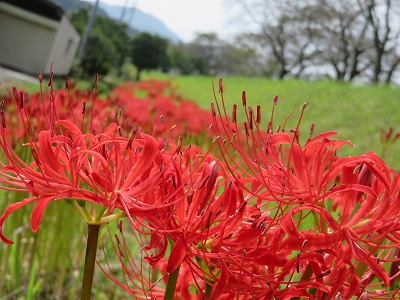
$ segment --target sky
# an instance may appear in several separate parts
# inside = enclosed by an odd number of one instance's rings
[[[223,4],[223,0],[199,0],[195,1],[181,0],[130,0],[130,2],[136,2],[136,7],[140,10],[153,15],[163,21],[169,28],[186,42],[192,40],[195,36],[195,32],[215,32],[222,35],[224,34],[225,24],[226,23]]]
[[[154,16],[161,20],[166,26],[176,34],[185,42],[190,42],[195,36],[196,32],[216,32],[220,38],[226,39],[233,35],[236,29],[230,20],[230,13],[227,0],[138,0],[100,0],[101,3],[128,5],[134,6],[138,9]],[[91,0],[93,3],[95,0]]]

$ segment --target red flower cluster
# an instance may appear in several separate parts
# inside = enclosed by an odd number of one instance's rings
[[[191,112],[200,115],[193,104],[183,102],[179,105],[157,90],[164,85],[151,83],[146,101],[134,101],[136,96],[126,88],[115,89],[113,94],[119,96],[108,101],[115,108],[120,104],[124,111],[107,127],[97,118],[97,96],[93,94],[92,119],[86,126],[84,120],[59,119],[52,94],[45,110],[43,126],[36,141],[22,95],[15,90],[15,97],[33,159],[29,164],[20,159],[9,143],[4,110],[0,142],[9,163],[0,168],[1,188],[28,192],[33,196],[11,205],[0,218],[0,228],[8,216],[23,205],[36,201],[30,224],[35,232],[38,228],[45,208],[51,200],[67,199],[84,217],[88,223],[105,223],[126,216],[134,231],[126,234],[121,223],[113,245],[122,265],[123,279],[118,279],[109,266],[103,270],[111,280],[138,298],[161,299],[165,294],[174,293],[176,299],[308,299],[393,298],[399,290],[396,281],[400,275],[398,267],[400,239],[400,177],[373,152],[354,157],[338,157],[337,150],[351,142],[333,139],[334,132],[323,133],[302,141],[300,126],[304,106],[297,126],[287,131],[283,126],[274,131],[273,114],[265,130],[261,130],[261,108],[248,107],[245,92],[242,98],[246,119],[241,127],[238,122],[236,105],[233,109],[232,118],[228,117],[223,98],[223,87],[220,81],[219,92],[223,100],[212,105],[212,118],[215,137],[209,149],[182,145],[182,138],[176,145],[170,140],[157,141],[153,136],[134,131],[130,138],[124,137],[121,128],[128,127],[129,120],[152,132],[166,136],[173,124],[179,124],[181,132],[209,129],[200,120],[197,125]],[[128,239],[133,233],[141,246],[139,253],[132,251]],[[95,215],[87,207],[87,202],[98,204]],[[158,121],[160,113],[169,121],[163,124]],[[11,242],[0,231],[0,238],[7,243]],[[72,113],[77,103],[68,101]]]
[[[137,83],[126,83],[119,87],[113,88],[112,97],[107,101],[113,103],[118,109],[122,111],[122,119],[120,122],[121,126],[129,131],[133,126],[140,127],[146,132],[152,132],[156,135],[164,135],[169,132],[172,137],[186,136],[191,135],[197,136],[206,133],[209,127],[212,123],[212,117],[209,111],[201,109],[195,102],[185,99],[177,95],[171,82],[165,81],[148,80]],[[141,93],[145,95],[140,98]]]
[[[212,122],[212,117],[210,112],[199,107],[194,101],[183,98],[177,94],[173,85],[169,81],[149,80],[138,83],[126,83],[113,89],[106,99],[99,97],[96,90],[80,90],[66,78],[65,83],[65,89],[53,90],[52,76],[49,78],[49,93],[41,92],[28,94],[15,88],[2,99],[2,110],[7,111],[7,122],[13,126],[7,126],[5,133],[12,145],[18,145],[24,140],[25,136],[24,128],[20,121],[19,106],[23,105],[24,113],[30,117],[30,122],[36,132],[51,128],[56,120],[68,120],[74,123],[83,131],[94,130],[98,132],[103,132],[109,123],[116,123],[119,127],[119,132],[126,134],[134,131],[141,131],[160,137],[198,136],[206,134]],[[13,104],[17,100],[17,105]]]
[[[300,122],[306,105],[303,106],[297,127],[286,132],[284,128],[273,131],[273,114],[265,132],[260,130],[260,108],[254,109],[246,104],[246,97],[243,93],[243,103],[246,113],[243,130],[239,127],[234,106],[232,122],[227,116],[223,102],[213,108],[219,143],[223,159],[233,175],[248,194],[247,205],[260,211],[259,215],[268,215],[263,221],[264,232],[252,240],[246,240],[245,259],[252,268],[263,269],[265,274],[251,277],[251,289],[259,297],[267,296],[280,298],[301,297],[323,299],[331,299],[340,294],[346,299],[356,296],[360,297],[368,290],[368,297],[381,297],[385,295],[396,295],[398,288],[393,282],[399,276],[398,263],[398,253],[400,238],[400,187],[399,174],[392,170],[374,152],[355,157],[337,157],[337,149],[350,142],[331,139],[333,132],[324,133],[308,139],[301,146],[300,135]],[[221,83],[219,91],[223,97],[223,88]],[[245,277],[238,282],[245,282]]]
[[[178,272],[175,297],[182,299],[342,299],[394,298],[399,290],[396,282],[400,275],[399,262],[400,222],[399,175],[391,169],[373,152],[355,157],[338,157],[337,150],[351,142],[332,139],[337,133],[329,132],[312,137],[313,125],[309,138],[301,144],[300,123],[306,105],[302,107],[300,120],[296,128],[287,131],[283,128],[273,131],[273,114],[265,132],[260,129],[261,110],[247,106],[245,93],[242,100],[247,117],[242,127],[238,125],[235,105],[231,119],[227,116],[223,101],[213,106],[214,128],[217,136],[214,143],[218,144],[217,158],[192,147],[182,148],[181,155],[175,157],[171,180],[164,183],[161,196],[168,204],[155,210],[152,218],[146,220],[145,227],[148,239],[140,239],[143,259],[150,264],[150,269],[142,265],[130,269],[132,257],[122,229],[115,246],[126,277],[120,282],[113,274],[109,277],[137,298],[162,298],[165,292],[160,281],[168,285],[174,272]],[[223,98],[222,84],[219,91]]]

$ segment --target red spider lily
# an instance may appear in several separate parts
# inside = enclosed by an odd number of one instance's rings
[[[49,93],[40,92],[36,93],[27,93],[13,88],[13,91],[3,98],[3,109],[7,114],[7,131],[11,133],[5,135],[9,137],[12,146],[21,144],[26,139],[24,124],[22,123],[18,103],[23,103],[23,108],[24,118],[29,115],[29,121],[33,131],[37,132],[53,128],[55,120],[68,120],[74,123],[84,131],[90,121],[90,126],[87,130],[95,129],[100,132],[105,129],[104,125],[113,122],[116,109],[111,105],[102,100],[98,99],[96,93],[87,91],[65,89],[61,89],[54,91],[51,86]],[[90,101],[95,102],[95,106],[89,105]],[[66,80],[66,86],[71,86]]]
[[[131,216],[132,211],[148,211],[149,203],[140,202],[141,196],[154,185],[158,183],[161,177],[162,167],[165,163],[163,154],[159,149],[159,144],[153,137],[143,134],[133,134],[130,139],[118,136],[119,128],[114,122],[106,128],[103,133],[83,133],[79,126],[75,122],[64,120],[57,121],[56,109],[50,104],[50,108],[45,110],[45,116],[51,130],[40,130],[37,141],[26,108],[30,104],[24,102],[24,98],[14,89],[15,96],[24,129],[33,158],[33,163],[25,163],[11,147],[6,136],[6,127],[5,114],[3,114],[0,145],[8,161],[8,165],[1,164],[0,179],[2,188],[15,191],[27,191],[33,196],[22,201],[9,206],[0,218],[0,229],[8,216],[16,210],[32,202],[37,202],[31,217],[31,226],[33,231],[37,232],[45,209],[51,200],[75,198],[72,204],[82,214],[88,223],[101,223],[125,215]],[[91,215],[83,203],[78,204],[75,200],[83,200],[98,204],[102,207],[97,215]],[[0,233],[1,239],[7,243],[12,242]],[[124,213],[112,214],[116,207]]]
[[[336,159],[336,151],[346,144],[352,144],[348,141],[336,140],[329,139],[338,133],[332,132],[323,133],[307,140],[304,146],[300,145],[299,124],[289,132],[272,132],[273,124],[269,123],[267,132],[260,131],[260,108],[257,109],[257,115],[254,115],[253,108],[245,106],[247,119],[244,125],[245,130],[242,134],[236,120],[236,109],[234,109],[233,122],[224,114],[226,110],[223,103],[221,108],[217,101],[217,107],[213,108],[216,133],[221,137],[219,140],[226,163],[233,169],[239,170],[252,177],[251,186],[248,190],[256,194],[261,199],[272,199],[279,202],[290,204],[307,201],[321,201],[321,195],[334,184],[330,179],[331,165]],[[238,154],[241,159],[235,159]],[[305,105],[301,110],[304,111]]]
[[[193,135],[197,135],[201,134],[205,132],[205,128],[208,128],[212,123],[212,116],[210,112],[199,108],[193,101],[187,100],[181,100],[178,106],[178,110],[176,113],[176,123],[182,127],[183,132],[188,132]]]
[[[143,132],[147,132],[157,136],[171,136],[175,138],[181,136],[205,134],[212,121],[210,112],[202,109],[192,101],[178,98],[175,94],[170,83],[162,81],[152,80],[138,84],[127,84],[114,88],[112,94],[105,100],[98,97],[96,92],[71,89],[69,79],[65,79],[66,89],[53,90],[51,85],[49,94],[43,92],[28,94],[15,89],[3,98],[3,107],[7,114],[7,120],[14,126],[8,126],[9,136],[12,140],[13,145],[18,145],[24,138],[24,129],[18,121],[18,106],[13,105],[15,100],[19,103],[24,103],[26,114],[30,116],[31,123],[35,131],[46,130],[56,120],[69,120],[79,126],[83,132],[94,129],[99,132],[105,131],[104,125],[114,122],[121,126],[121,132],[128,133],[141,128]],[[143,99],[143,92],[149,94]],[[164,95],[169,88],[169,95]]]
[[[126,84],[120,87],[114,88],[113,93],[114,99],[110,99],[115,106],[123,110],[123,119],[120,124],[127,130],[131,130],[132,125],[142,128],[146,132],[152,132],[158,136],[162,136],[170,132],[173,127],[172,137],[205,134],[212,121],[210,112],[202,109],[192,101],[178,98],[175,94],[170,83],[161,81],[151,80],[149,81],[144,81],[138,84]],[[137,96],[138,90],[147,92],[147,97]],[[166,92],[168,87],[170,91],[168,95]]]
[[[151,238],[146,259],[154,265],[162,259],[166,248],[167,229],[161,228],[159,220],[153,221],[154,214],[165,215],[165,211],[178,206],[178,202],[187,199],[183,197],[176,197],[177,192],[171,190],[178,165],[174,160],[174,156],[179,150],[171,154],[165,154],[165,142],[159,143],[150,135],[134,133],[130,139],[121,137],[121,127],[113,122],[103,130],[100,118],[107,119],[104,114],[96,114],[97,106],[102,105],[100,100],[95,107],[96,93],[88,94],[92,99],[92,105],[87,107],[85,101],[79,110],[78,100],[68,90],[53,92],[51,83],[50,97],[30,97],[14,89],[14,97],[17,103],[17,109],[27,141],[25,146],[30,148],[33,158],[31,163],[24,162],[10,144],[7,131],[6,112],[2,109],[2,123],[0,145],[3,149],[8,162],[1,165],[0,180],[2,188],[14,191],[29,192],[32,196],[9,206],[0,218],[0,238],[7,243],[13,243],[2,234],[3,223],[13,212],[30,203],[35,203],[31,218],[31,229],[36,232],[39,227],[45,210],[50,201],[65,199],[80,212],[88,224],[101,224],[126,216],[133,227]],[[70,115],[64,121],[58,117],[66,115],[65,105],[69,107]],[[150,256],[154,247],[159,247],[159,254]],[[87,206],[87,202],[95,204],[92,210]],[[115,120],[120,122],[121,116],[117,115]],[[36,115],[32,119],[30,113]],[[38,131],[38,137],[33,133]]]
[[[100,266],[105,274],[116,284],[126,290],[132,296],[138,299],[164,299],[165,291],[163,283],[167,283],[170,275],[166,270],[168,260],[164,259],[159,260],[155,265],[150,267],[143,264],[144,254],[146,256],[148,248],[144,245],[149,243],[145,238],[149,236],[136,236],[131,244],[126,241],[129,240],[122,229],[120,225],[120,235],[115,235],[114,249],[117,256],[121,263],[123,275],[123,279],[117,277],[109,264],[104,267]],[[174,295],[174,299],[204,299],[204,293],[202,293],[206,288],[204,278],[205,275],[200,272],[195,271],[200,267],[196,266],[197,261],[185,260],[179,265],[179,276]],[[228,293],[224,293],[224,288],[221,283],[212,288],[219,293],[213,292],[211,299],[232,299],[233,295]],[[138,253],[132,252],[132,246],[140,244],[141,251]],[[248,299],[248,296],[234,296],[238,299]],[[225,279],[220,277],[220,282],[225,283]],[[107,258],[110,254],[103,253]],[[226,269],[222,274],[227,274]]]
[[[134,89],[138,89],[146,92],[150,98],[152,98],[159,95],[163,95],[169,92],[170,96],[173,96],[174,92],[174,90],[171,81],[167,80],[147,79],[149,80],[144,80],[137,83],[133,82],[129,83],[132,87]]]
[[[51,200],[70,198],[84,200],[99,204],[108,210],[101,217],[110,217],[115,207],[117,207],[129,215],[128,207],[135,207],[140,209],[141,205],[137,200],[148,189],[158,181],[160,177],[162,156],[158,149],[158,144],[154,138],[143,134],[141,138],[136,138],[131,140],[116,136],[118,127],[112,123],[103,134],[83,134],[76,125],[68,121],[58,121],[57,124],[64,127],[62,135],[51,135],[50,131],[40,131],[38,142],[30,142],[34,159],[31,164],[24,163],[2,138],[1,145],[9,162],[8,166],[3,166],[1,170],[1,182],[13,190],[30,192],[34,197],[26,199],[22,202],[13,204],[7,208],[0,220],[0,225],[15,210],[31,202],[37,202],[32,214],[31,222],[32,230],[36,232],[39,226],[45,208]],[[1,236],[6,242],[10,241]],[[88,219],[88,223],[95,220]],[[83,211],[77,206],[78,210]]]
[[[391,127],[387,130],[381,129],[380,134],[381,143],[384,144],[395,143],[400,136],[400,132],[394,132],[394,128],[392,127]]]
[[[161,273],[161,277],[168,281],[172,273],[179,269],[176,295],[182,294],[184,299],[189,299],[195,295],[189,296],[189,286],[196,287],[199,295],[208,294],[212,299],[216,299],[225,293],[230,277],[227,265],[230,256],[229,252],[221,248],[223,241],[233,235],[241,223],[246,211],[243,196],[236,183],[229,178],[222,165],[212,156],[198,151],[195,147],[181,149],[182,154],[174,159],[171,164],[165,166],[163,175],[167,176],[168,180],[164,180],[161,189],[151,191],[144,197],[161,198],[160,205],[152,211],[153,218],[146,218],[147,223],[144,227],[151,230],[149,240],[141,247],[147,254],[142,258]],[[123,285],[130,294],[136,295],[144,292],[137,289],[136,280],[131,280],[131,286]],[[151,286],[147,282],[145,290],[148,297],[155,297],[159,289],[158,285]],[[143,270],[136,267],[131,273],[127,271],[127,278],[140,278]],[[167,251],[168,242],[171,246],[171,251]]]
[[[347,298],[362,295],[366,290],[369,297],[395,294],[397,290],[389,285],[400,273],[389,273],[390,266],[398,262],[397,250],[400,244],[399,189],[399,176],[387,167],[376,154],[370,153],[357,157],[339,158],[336,153],[338,149],[349,142],[329,139],[335,134],[330,132],[310,137],[302,147],[299,127],[305,106],[303,106],[299,122],[296,127],[288,132],[282,131],[273,132],[273,113],[266,133],[260,130],[261,119],[259,106],[255,111],[247,105],[244,93],[242,98],[247,118],[243,129],[238,125],[235,105],[231,120],[227,115],[223,97],[223,88],[220,82],[221,104],[217,102],[213,107],[214,125],[217,134],[222,157],[231,173],[248,193],[248,211],[259,212],[246,217],[254,227],[259,228],[260,216],[264,215],[260,233],[256,234],[254,228],[245,227],[245,221],[241,225],[242,234],[237,233],[224,243],[235,243],[235,248],[244,250],[243,255],[235,257],[236,265],[230,262],[231,281],[235,280],[242,292],[246,291],[255,297],[275,297],[282,299],[301,297],[322,299],[335,297],[339,292]],[[241,240],[245,241],[246,247],[239,248]],[[253,243],[249,243],[253,235]]]
[[[135,96],[129,91],[119,89],[119,98],[109,99],[116,115],[115,122],[104,128],[99,118],[93,118],[98,109],[92,104],[78,112],[78,104],[69,92],[51,93],[50,98],[33,109],[28,96],[13,90],[27,142],[33,158],[31,163],[24,162],[12,148],[7,133],[6,111],[1,111],[2,123],[0,144],[8,161],[0,167],[0,183],[4,189],[29,192],[32,196],[9,206],[0,218],[0,238],[7,243],[12,243],[2,233],[1,228],[8,216],[21,207],[35,202],[31,217],[32,231],[38,230],[44,212],[50,201],[65,199],[81,213],[88,223],[100,224],[124,217],[134,229],[135,246],[130,245],[120,222],[118,234],[112,240],[116,255],[121,262],[122,280],[113,274],[112,267],[108,264],[102,269],[112,281],[139,299],[160,299],[174,287],[174,298],[186,299],[349,299],[356,296],[360,299],[394,297],[397,291],[395,282],[399,277],[400,215],[400,176],[392,170],[374,153],[340,159],[336,151],[350,142],[333,139],[336,133],[328,132],[312,137],[313,126],[309,138],[302,142],[300,125],[304,110],[303,106],[298,124],[287,132],[285,126],[273,132],[273,112],[266,131],[261,130],[261,109],[247,106],[245,92],[242,98],[246,119],[243,128],[238,124],[235,105],[231,120],[227,115],[224,102],[213,105],[214,129],[217,136],[211,146],[218,145],[219,152],[214,157],[209,150],[181,146],[182,138],[176,146],[168,138],[159,142],[151,136],[134,132],[130,138],[123,138],[121,127],[130,126],[116,107],[126,104],[129,112],[141,106],[130,102]],[[149,102],[155,105],[141,116],[146,123],[161,111],[167,122],[150,129],[165,136],[164,128],[172,127],[176,120],[187,130],[195,109],[190,105],[178,107],[171,97],[159,94],[167,87],[160,85],[149,89]],[[40,106],[46,116],[36,139],[29,115],[30,110],[38,114]],[[68,104],[72,113],[68,120],[59,118],[57,103]],[[96,204],[94,213],[88,209],[88,203]],[[98,100],[95,92],[89,95],[94,101]],[[222,81],[219,91],[223,99]],[[107,112],[102,119],[110,118]]]
[[[382,152],[381,157],[385,157],[388,149],[390,145],[394,144],[399,138],[400,136],[400,132],[395,132],[395,129],[392,127],[388,128],[390,129],[384,130],[386,129],[381,129],[380,134],[380,140],[382,147],[383,151]]]

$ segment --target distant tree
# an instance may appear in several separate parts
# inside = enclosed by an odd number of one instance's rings
[[[399,47],[400,31],[399,21],[400,9],[400,2],[395,0],[356,0],[368,24],[371,31],[372,51],[371,59],[372,71],[372,81],[376,83],[380,81],[391,82],[394,73],[400,65],[400,51]]]
[[[195,67],[200,74],[205,75],[214,75],[218,73],[221,69],[220,56],[221,58],[221,41],[215,33],[198,33],[193,41],[188,45],[190,53],[194,57],[193,59]]]
[[[69,17],[70,20],[73,25],[80,35],[81,36],[83,36],[85,29],[87,23],[89,18],[89,8],[82,8],[72,13]]]
[[[251,38],[244,34],[239,36],[231,43],[221,41],[220,46],[219,57],[218,61],[222,73],[226,75],[252,76],[261,75],[263,71],[263,68],[260,63],[261,59],[255,48],[253,48],[250,41]]]
[[[316,50],[313,46],[313,41],[316,35],[313,29],[313,24],[307,19],[297,13],[303,9],[311,0],[296,1],[292,0],[255,0],[251,1],[237,0],[237,1],[250,19],[252,23],[258,26],[257,39],[260,45],[275,61],[277,69],[275,76],[281,79],[290,76],[300,77],[307,67],[311,66],[314,55]]]
[[[368,24],[362,17],[362,13],[354,1],[350,0],[316,0],[303,7],[297,12],[303,20],[307,20],[311,24],[314,35],[312,46],[316,49],[313,61],[315,67],[319,66],[322,68],[327,67],[329,71],[333,70],[336,80],[341,81],[351,81],[358,76],[363,74],[368,67],[366,56],[366,52],[369,47],[369,38],[367,34]]]
[[[273,59],[278,79],[288,76],[305,76],[307,69],[312,71],[317,76],[327,72],[338,80],[350,81],[358,77],[367,78],[374,82],[391,82],[400,69],[400,28],[399,24],[400,8],[400,1],[396,0],[245,0],[231,0],[240,5],[242,16],[247,16],[254,25],[258,25],[257,38],[260,47],[256,50],[264,49],[265,53]]]
[[[193,58],[187,50],[187,44],[181,43],[176,45],[172,44],[169,47],[167,52],[169,57],[170,61],[171,68],[175,71],[181,73],[179,74],[187,75],[192,74],[196,72],[194,63]]]
[[[109,73],[114,66],[114,62],[118,60],[118,53],[116,48],[113,42],[98,28],[93,28],[87,44],[85,50],[85,54],[81,62],[81,66],[83,73],[83,77],[89,77],[97,73],[105,75],[105,74]]]
[[[126,24],[118,22],[113,19],[106,17],[98,17],[95,19],[94,26],[96,28],[100,28],[101,32],[111,41],[115,48],[117,53],[117,57],[112,61],[115,68],[119,71],[122,66],[129,56],[130,50],[129,37],[127,31],[128,26]]]
[[[215,75],[219,74],[228,75],[246,75],[251,76],[261,74],[258,61],[259,57],[255,50],[249,46],[249,40],[245,35],[241,36],[233,43],[229,43],[220,39],[215,33],[198,33],[194,40],[188,43],[183,43],[169,46],[168,54],[170,58],[171,68],[181,74],[188,74]]]
[[[357,77],[369,78],[372,82],[377,83],[382,81],[389,83],[400,65],[399,39],[400,35],[399,18],[400,12],[400,2],[391,0],[315,0],[313,6],[307,9],[309,15],[315,24],[319,24],[320,34],[317,46],[319,47],[322,60],[329,63],[334,68],[337,79],[350,81]]]
[[[81,63],[81,66],[84,76],[91,76],[95,73],[106,74],[113,68],[120,69],[128,56],[129,58],[130,47],[126,24],[122,24],[110,18],[102,16],[97,16],[94,21],[92,31],[89,37]],[[70,20],[82,37],[84,33],[89,16],[89,12],[88,8],[82,8],[71,15]]]
[[[152,35],[148,33],[143,32],[133,37],[132,42],[131,56],[132,62],[137,68],[136,79],[138,82],[140,79],[140,75],[143,70],[150,70],[159,68],[166,69],[169,63],[168,59],[167,52],[168,41],[156,35]]]

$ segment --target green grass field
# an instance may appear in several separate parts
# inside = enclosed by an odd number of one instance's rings
[[[335,131],[339,133],[339,138],[349,140],[354,144],[355,148],[349,147],[342,149],[341,155],[356,155],[371,151],[375,152],[382,156],[383,149],[380,140],[381,129],[386,130],[393,126],[395,132],[400,131],[400,88],[392,86],[355,85],[344,83],[339,83],[332,81],[310,81],[292,80],[278,81],[261,78],[227,77],[223,78],[225,101],[229,110],[234,103],[241,104],[241,91],[246,90],[248,104],[254,106],[261,104],[263,120],[269,120],[273,99],[276,94],[280,97],[276,108],[275,125],[281,124],[294,109],[298,113],[293,116],[292,126],[296,122],[302,105],[307,101],[309,104],[302,122],[302,131],[304,135],[308,135],[310,124],[315,123],[315,134],[326,131]],[[218,77],[182,76],[175,76],[173,80],[179,92],[186,98],[195,100],[201,107],[210,108],[210,104],[213,100],[212,82],[218,90]],[[400,170],[400,141],[389,146],[384,157],[390,167]],[[162,75],[155,73],[145,73],[143,78],[171,78],[170,76]]]

